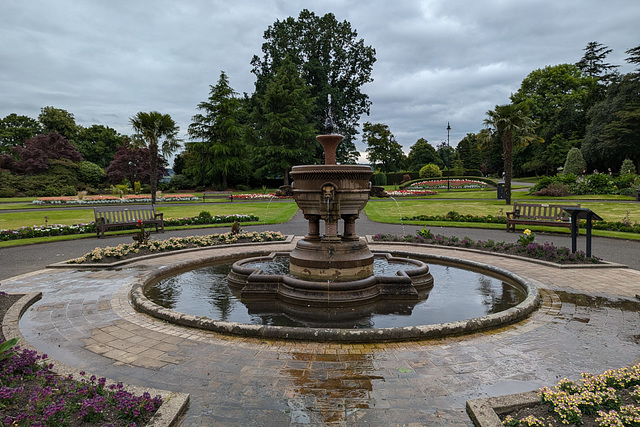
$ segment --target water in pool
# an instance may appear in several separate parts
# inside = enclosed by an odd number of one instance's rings
[[[163,280],[148,288],[145,295],[156,304],[179,312],[218,320],[261,325],[305,327],[372,328],[386,328],[435,324],[469,319],[503,311],[521,302],[527,296],[520,288],[498,279],[479,273],[453,267],[430,264],[430,270],[434,278],[434,287],[423,301],[391,301],[363,307],[337,309],[321,308],[305,314],[305,307],[290,307],[280,302],[254,303],[241,301],[239,291],[228,288],[226,277],[233,263],[227,262],[189,271]],[[376,258],[375,274],[393,275],[395,266]],[[286,261],[276,260],[275,266],[260,265],[264,269],[275,267],[269,274],[280,273],[286,266]]]

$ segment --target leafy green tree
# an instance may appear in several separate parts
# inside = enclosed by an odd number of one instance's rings
[[[505,203],[511,205],[511,185],[513,161],[513,149],[514,145],[522,145],[531,141],[535,132],[534,121],[531,117],[525,105],[507,104],[506,105],[496,106],[495,109],[487,112],[487,118],[483,121],[487,127],[491,132],[483,135],[489,136],[493,139],[500,138],[503,147]]]
[[[48,133],[55,132],[65,137],[69,141],[73,143],[79,129],[75,121],[74,115],[63,109],[56,108],[51,106],[42,107],[38,119],[42,125],[43,133]]]
[[[640,108],[640,99],[638,95],[640,91],[640,79],[636,78],[631,74],[626,74],[619,83],[612,84],[609,88],[605,100],[593,106],[589,112],[590,120],[585,138],[581,147],[584,156],[590,168],[596,168],[602,170],[607,168],[618,169],[626,157],[630,158],[636,165],[640,163]]]
[[[254,130],[249,134],[255,148],[255,173],[256,177],[277,176],[284,176],[283,183],[289,185],[289,171],[293,165],[315,163],[317,159],[315,158],[316,149],[319,144],[314,138],[317,133],[312,115],[314,99],[310,95],[309,88],[299,73],[298,69],[291,60],[285,60],[274,76],[268,83],[256,109],[253,113]]]
[[[8,154],[13,146],[23,146],[27,140],[43,132],[40,123],[36,120],[27,116],[23,116],[12,113],[0,120],[0,153],[4,152]]]
[[[411,171],[419,171],[425,164],[434,163],[440,167],[444,167],[444,164],[438,155],[435,148],[424,138],[420,138],[410,147],[410,151],[407,158],[407,169]]]
[[[363,127],[363,142],[368,145],[367,152],[367,157],[375,169],[386,173],[400,170],[404,164],[405,156],[402,150],[402,146],[396,141],[394,136],[390,131],[387,125],[379,123],[373,124],[367,121]]]
[[[138,112],[134,117],[130,118],[130,123],[133,129],[144,142],[149,150],[149,171],[152,202],[155,206],[158,176],[158,150],[161,146],[163,156],[169,155],[179,147],[179,140],[177,136],[179,128],[173,120],[168,114],[162,114],[156,111],[150,112]]]
[[[559,135],[566,140],[578,140],[584,137],[587,122],[586,111],[589,105],[591,95],[597,87],[597,83],[595,79],[583,75],[577,66],[569,64],[554,65],[533,71],[522,81],[520,89],[516,93],[511,95],[511,103],[516,104],[526,104],[531,112],[531,116],[539,125],[535,133],[543,140],[543,147],[552,142],[555,136]],[[553,167],[561,166],[564,159],[563,156],[559,163]]]
[[[76,146],[86,160],[96,164],[103,168],[107,168],[119,146],[128,144],[129,140],[127,136],[120,135],[116,130],[106,126],[100,125],[92,125],[91,127],[85,128],[80,128],[75,141]]]
[[[227,189],[227,176],[242,169],[246,158],[246,150],[243,144],[241,118],[241,103],[236,97],[236,92],[230,87],[227,75],[222,71],[218,82],[215,86],[211,86],[208,100],[198,104],[198,110],[203,112],[193,116],[188,132],[191,137],[202,141],[202,149],[194,151],[196,162],[194,166],[200,169],[199,174],[210,182],[221,177],[222,187]]]
[[[341,163],[354,163],[359,156],[354,143],[359,118],[363,114],[369,114],[370,102],[368,95],[362,92],[363,85],[372,81],[371,75],[375,58],[375,51],[371,46],[367,46],[347,21],[339,22],[331,12],[319,17],[305,8],[300,13],[297,19],[290,17],[282,21],[277,21],[264,32],[265,41],[262,46],[263,57],[254,56],[251,62],[253,67],[252,71],[257,77],[255,96],[259,98],[263,96],[270,81],[287,56],[294,62],[310,89],[310,95],[314,100],[312,111],[313,123],[317,129],[322,129],[327,115],[328,95],[331,95],[333,117],[339,131],[345,138],[338,147],[337,160]],[[317,152],[316,157],[321,158],[321,154]]]
[[[579,175],[583,174],[586,170],[587,165],[581,152],[578,148],[574,147],[569,150],[567,154],[566,159],[563,170],[563,174],[568,174]]]

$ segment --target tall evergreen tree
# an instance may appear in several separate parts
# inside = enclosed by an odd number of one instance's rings
[[[230,87],[227,75],[222,71],[216,86],[211,86],[208,100],[198,104],[198,110],[203,111],[193,116],[188,132],[191,137],[202,141],[202,146],[194,151],[195,161],[189,171],[189,175],[204,177],[205,183],[220,180],[223,189],[227,188],[229,175],[240,170],[246,158],[246,151],[243,145],[241,119],[241,104],[237,97],[237,93]],[[199,167],[200,171],[192,170]]]
[[[584,156],[590,168],[597,168],[603,170],[610,167],[615,170],[619,168],[625,158],[630,158],[636,165],[640,165],[640,104],[640,80],[632,74],[626,74],[620,83],[611,85],[604,100],[593,107],[589,112],[589,123],[584,141],[581,148]]]
[[[339,163],[355,163],[359,155],[354,144],[359,119],[362,114],[369,114],[370,102],[368,95],[362,92],[363,85],[372,81],[371,73],[375,59],[375,51],[371,46],[367,46],[347,21],[339,22],[331,12],[319,17],[305,8],[300,13],[297,19],[290,17],[282,21],[277,21],[264,32],[263,57],[254,56],[251,62],[253,66],[252,72],[257,76],[255,96],[262,97],[270,80],[286,58],[292,60],[309,86],[311,97],[315,98],[312,108],[313,123],[317,129],[322,129],[327,113],[328,95],[331,95],[333,117],[339,132],[345,137],[342,143],[338,146],[337,159]],[[322,159],[321,152],[316,152],[317,159]]]
[[[594,41],[588,43],[584,50],[584,54],[580,61],[575,64],[581,71],[584,75],[595,79],[605,84],[611,83],[619,74],[616,70],[617,66],[605,62],[606,57],[613,51],[609,47]]]
[[[249,134],[255,146],[255,173],[256,177],[283,176],[284,185],[289,185],[289,171],[293,165],[314,163],[317,159],[315,155],[319,143],[314,139],[317,134],[312,113],[314,98],[310,96],[308,85],[300,75],[296,66],[291,60],[284,60],[273,78],[269,81],[262,97],[253,113],[254,130]]]

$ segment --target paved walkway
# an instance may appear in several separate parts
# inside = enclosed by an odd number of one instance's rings
[[[177,254],[133,263],[121,268],[101,271],[42,269],[1,281],[3,291],[42,291],[43,299],[26,312],[20,325],[24,337],[42,352],[79,369],[127,383],[191,393],[191,405],[183,424],[189,426],[236,425],[296,426],[301,425],[472,425],[463,408],[467,399],[526,391],[555,383],[564,376],[577,379],[582,371],[596,372],[640,362],[640,305],[634,296],[639,293],[640,271],[627,268],[588,269],[584,268],[561,269],[500,256],[443,248],[412,248],[416,250],[470,259],[506,268],[535,281],[544,299],[541,308],[525,321],[495,330],[466,336],[416,342],[376,344],[333,344],[238,338],[178,327],[135,312],[128,302],[128,291],[134,281],[149,271],[192,258],[194,254]],[[239,254],[239,248],[223,247],[205,250],[206,254]],[[373,249],[398,249],[392,245],[375,244]],[[273,244],[263,249],[283,250],[283,244]]]

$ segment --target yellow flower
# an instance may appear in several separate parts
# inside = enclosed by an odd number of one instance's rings
[[[531,234],[531,230],[527,229],[526,228],[523,232],[523,234],[527,235],[528,236],[532,235]]]

